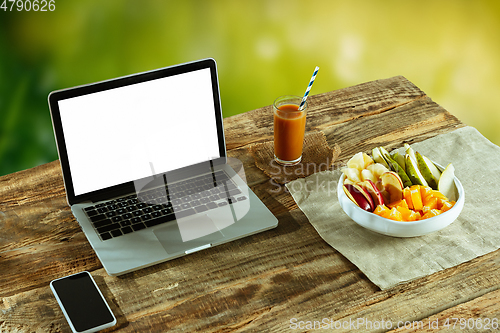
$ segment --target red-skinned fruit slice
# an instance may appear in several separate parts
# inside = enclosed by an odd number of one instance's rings
[[[403,184],[398,174],[392,171],[390,171],[381,175],[380,180],[381,178],[383,188],[389,193],[389,201],[386,202],[387,205],[391,203],[402,199],[403,189],[404,189]]]
[[[366,211],[371,212],[373,211],[373,206],[372,206],[363,192],[365,192],[360,186],[349,184],[345,184],[343,187],[345,193],[348,198],[362,209]]]
[[[374,183],[370,180],[367,180],[359,184],[360,185],[369,193],[373,200],[374,205],[372,206],[376,207],[379,205],[383,205],[384,203],[384,199],[381,193]]]
[[[364,188],[359,184],[361,183],[357,183],[353,186],[360,192],[361,192],[370,205],[371,209],[370,210],[372,213],[375,208],[376,207],[372,198],[369,192]]]

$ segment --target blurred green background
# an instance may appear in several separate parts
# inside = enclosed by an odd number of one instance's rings
[[[53,90],[74,86],[208,57],[214,57],[218,63],[222,106],[225,117],[268,105],[279,95],[288,94],[302,95],[316,64],[321,69],[310,94],[326,92],[368,81],[403,74],[450,112],[469,125],[474,126],[493,142],[500,145],[500,114],[497,110],[500,103],[500,2],[455,0],[427,1],[237,1],[197,1],[193,0],[173,1],[81,0],[77,1],[55,0],[56,9],[52,12],[0,11],[0,176],[58,159],[47,103],[47,94]]]

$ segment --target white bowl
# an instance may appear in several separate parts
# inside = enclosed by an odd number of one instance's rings
[[[359,225],[372,231],[389,236],[398,237],[413,237],[425,235],[442,229],[446,227],[456,220],[463,208],[465,199],[463,186],[456,176],[454,179],[455,185],[458,192],[458,199],[453,207],[449,210],[441,214],[431,218],[410,222],[404,222],[394,221],[363,210],[349,199],[344,192],[343,188],[344,174],[342,174],[339,181],[337,190],[338,198],[340,205],[346,214]],[[442,171],[443,167],[435,163],[436,166]]]

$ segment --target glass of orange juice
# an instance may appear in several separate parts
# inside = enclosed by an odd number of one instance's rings
[[[302,98],[297,96],[288,95],[279,97],[273,102],[274,122],[274,158],[279,164],[288,166],[297,164],[301,161],[302,155],[305,129],[307,105],[306,101],[301,111],[299,108]]]

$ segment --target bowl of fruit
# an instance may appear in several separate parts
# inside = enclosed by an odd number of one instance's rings
[[[382,147],[377,147],[372,150],[372,156],[361,152],[354,155],[347,163],[347,167],[342,169],[342,174],[339,181],[337,191],[339,203],[346,214],[359,225],[372,231],[382,234],[395,237],[413,237],[425,235],[442,229],[454,222],[462,211],[465,198],[463,186],[454,173],[454,168],[451,163],[444,167],[432,161],[415,150],[405,143],[405,154],[395,152],[391,154]]]

